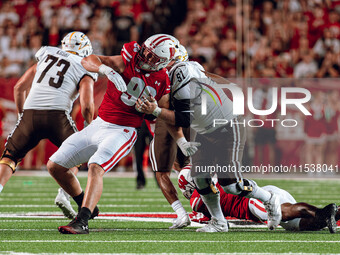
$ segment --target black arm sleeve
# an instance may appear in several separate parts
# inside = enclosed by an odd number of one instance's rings
[[[185,128],[189,127],[191,123],[190,119],[190,101],[189,99],[185,99],[179,100],[175,99],[174,98],[173,103],[175,114],[175,126],[179,127],[183,127]]]

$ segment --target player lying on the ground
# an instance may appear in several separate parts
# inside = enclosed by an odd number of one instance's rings
[[[35,55],[38,62],[28,69],[15,85],[14,90],[14,97],[19,117],[18,121],[15,127],[8,137],[3,154],[0,161],[0,192],[15,171],[18,164],[32,148],[33,148],[43,139],[49,139],[55,146],[60,147],[63,141],[71,135],[75,133],[77,129],[70,115],[73,103],[78,96],[80,97],[81,113],[87,123],[91,123],[94,115],[94,106],[93,91],[94,81],[97,80],[98,74],[87,71],[81,64],[81,60],[85,57],[91,54],[93,50],[89,39],[84,33],[75,31],[66,35],[62,41],[62,49],[55,47],[41,47]],[[63,210],[64,215],[72,220],[76,215],[69,201],[69,195],[65,193],[61,188],[54,202]],[[72,174],[76,174],[79,170],[73,165],[71,170]],[[98,215],[98,208],[96,208],[93,217]]]
[[[309,204],[301,202],[297,203],[291,194],[284,190],[272,185],[268,185],[261,188],[274,193],[277,194],[280,200],[282,216],[280,224],[284,229],[292,231],[313,231],[320,230],[327,227],[331,233],[335,233],[337,226],[336,222],[340,217],[340,212],[337,206],[333,203],[328,205],[321,209]],[[216,186],[220,193],[220,204],[225,217],[234,217],[240,219],[251,220],[257,222],[262,222],[267,221],[268,216],[262,202],[256,199],[242,197],[226,193],[221,186],[217,182]],[[194,184],[190,175],[190,171],[182,170],[178,177],[178,184],[185,197],[190,200],[191,206],[194,212],[203,213],[204,217],[194,220],[200,222],[207,220],[210,220],[211,216],[201,197],[195,188]]]

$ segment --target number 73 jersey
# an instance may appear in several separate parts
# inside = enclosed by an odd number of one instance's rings
[[[123,93],[117,90],[114,84],[110,81],[108,81],[106,93],[99,109],[99,117],[103,119],[104,121],[123,126],[135,127],[136,128],[140,127],[144,116],[145,115],[135,110],[135,106],[137,99],[143,96],[147,97],[153,96],[157,101],[164,95],[170,92],[170,81],[166,68],[155,72],[144,72],[137,67],[138,62],[137,57],[140,46],[135,41],[124,44],[124,45],[121,51],[121,55],[125,65],[125,69],[121,75],[123,78],[127,86],[127,91]]]
[[[35,55],[38,62],[35,75],[30,92],[24,104],[24,109],[47,110],[62,110],[70,113],[74,101],[79,95],[78,90],[79,83],[84,76],[87,75],[91,77],[96,81],[99,74],[88,72],[81,64],[82,57],[62,50],[55,47],[42,47]]]

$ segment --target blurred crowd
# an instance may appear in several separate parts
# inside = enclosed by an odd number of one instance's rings
[[[0,1],[0,77],[12,77],[19,76],[33,63],[35,52],[43,45],[59,46],[64,35],[72,30],[82,31],[87,34],[92,43],[95,54],[103,54],[107,55],[120,54],[120,49],[124,43],[135,40],[141,42],[154,33],[172,33],[175,27],[181,24],[186,15],[186,2],[181,0],[160,1],[156,0],[127,0],[121,1],[113,0],[10,0]]]
[[[240,76],[253,77],[294,77],[298,78],[311,77],[339,77],[340,55],[340,25],[339,21],[340,1],[322,0],[303,0],[225,1],[221,0],[207,1],[202,1],[188,1],[188,10],[185,22],[175,29],[175,35],[188,47],[191,58],[201,62],[211,71],[226,77]],[[243,6],[239,3],[243,2]]]
[[[122,44],[132,40],[142,42],[153,33],[165,33],[174,34],[188,50],[190,57],[204,65],[208,70],[226,77],[244,76],[249,77],[338,77],[340,72],[340,25],[339,21],[340,1],[334,0],[255,0],[240,1],[232,0],[88,0],[16,0],[12,1],[1,1],[0,12],[0,77],[20,76],[34,60],[34,53],[43,45],[59,46],[63,36],[69,31],[78,30],[85,32],[91,38],[95,54],[119,54]]]

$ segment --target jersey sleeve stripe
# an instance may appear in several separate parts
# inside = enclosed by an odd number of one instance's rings
[[[127,51],[125,47],[123,47],[123,50],[126,55],[130,58],[132,58],[131,54]]]
[[[197,196],[192,203],[191,206],[194,211],[195,211],[195,208],[196,202],[198,198]]]
[[[122,55],[126,60],[126,61],[130,62],[130,60],[125,54],[125,53],[124,51]]]
[[[196,202],[195,206],[194,211],[198,211],[199,206],[201,201],[201,197],[199,197]]]

